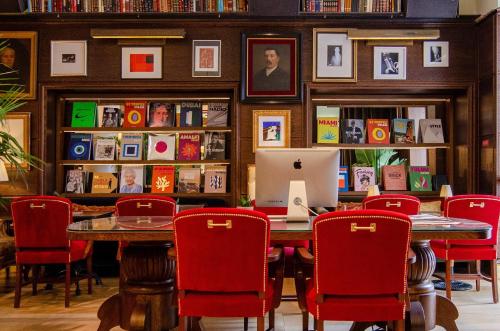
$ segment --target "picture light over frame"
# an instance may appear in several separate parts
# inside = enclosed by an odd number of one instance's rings
[[[440,35],[440,29],[348,29],[348,39],[355,40],[432,40],[439,39]]]
[[[91,34],[92,38],[97,39],[181,39],[185,38],[186,34],[185,29],[180,28],[178,29],[91,29]]]

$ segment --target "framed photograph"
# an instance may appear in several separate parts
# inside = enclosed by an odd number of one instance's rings
[[[374,47],[374,79],[393,80],[406,80],[406,47]]]
[[[87,76],[87,40],[62,40],[60,41],[51,41],[51,76]]]
[[[253,110],[253,151],[259,148],[285,148],[290,147],[290,137],[291,133],[290,118],[290,110]]]
[[[347,38],[347,29],[314,28],[313,33],[313,82],[355,82],[357,79],[357,42]]]
[[[0,93],[4,93],[12,89],[24,90],[25,97],[28,99],[35,99],[36,93],[36,72],[37,32],[31,31],[2,31],[0,34]]]
[[[279,103],[301,102],[300,52],[300,34],[251,34],[253,35],[242,34],[242,91],[241,100],[244,102],[260,102]]]
[[[162,47],[122,47],[122,79],[162,79]]]
[[[221,77],[221,40],[193,40],[192,55],[192,77]]]
[[[445,41],[424,41],[423,46],[423,67],[449,67],[449,42]]]
[[[6,115],[4,123],[0,123],[0,131],[6,132],[13,136],[22,147],[26,154],[30,154],[30,113],[26,112],[17,112],[15,113],[10,113]],[[23,168],[29,168],[28,163],[25,162],[21,163]],[[9,163],[6,163],[6,167],[10,165]]]

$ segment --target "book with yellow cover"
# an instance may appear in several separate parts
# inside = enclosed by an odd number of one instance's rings
[[[339,119],[336,117],[321,117],[317,119],[317,143],[339,143]]]

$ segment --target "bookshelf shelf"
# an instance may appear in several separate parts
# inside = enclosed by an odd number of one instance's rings
[[[154,193],[154,195],[169,196],[175,198],[229,198],[233,195],[230,193]],[[103,194],[99,193],[93,193],[75,194],[65,193],[60,195],[69,198],[117,198],[126,196],[130,196],[130,193],[107,193]]]
[[[60,163],[62,165],[196,165],[213,164],[217,164],[226,165],[232,162],[229,160],[178,160],[115,160],[111,161],[105,160],[61,160]]]
[[[422,150],[435,149],[448,149],[452,146],[448,143],[442,144],[433,144],[429,143],[423,144],[425,143],[417,144],[316,144],[311,145],[314,147],[334,147],[340,149],[348,150],[359,149],[387,149],[410,150],[414,150],[418,149]]]
[[[140,133],[159,133],[194,132],[217,131],[222,132],[230,132],[232,131],[230,127],[174,127],[136,128],[114,127],[104,127],[82,128],[65,127],[61,127],[60,132],[67,133],[104,133],[102,132],[111,133],[131,132]]]
[[[419,197],[434,198],[439,198],[439,193],[441,192],[433,191],[382,191],[379,193],[384,194],[402,194],[415,196]],[[363,191],[349,191],[347,192],[339,192],[339,197],[343,197],[345,198],[349,197],[356,198],[363,198],[367,196],[367,192]]]

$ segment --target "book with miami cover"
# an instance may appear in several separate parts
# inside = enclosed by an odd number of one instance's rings
[[[317,119],[317,143],[339,143],[339,119],[336,117],[322,117]]]

